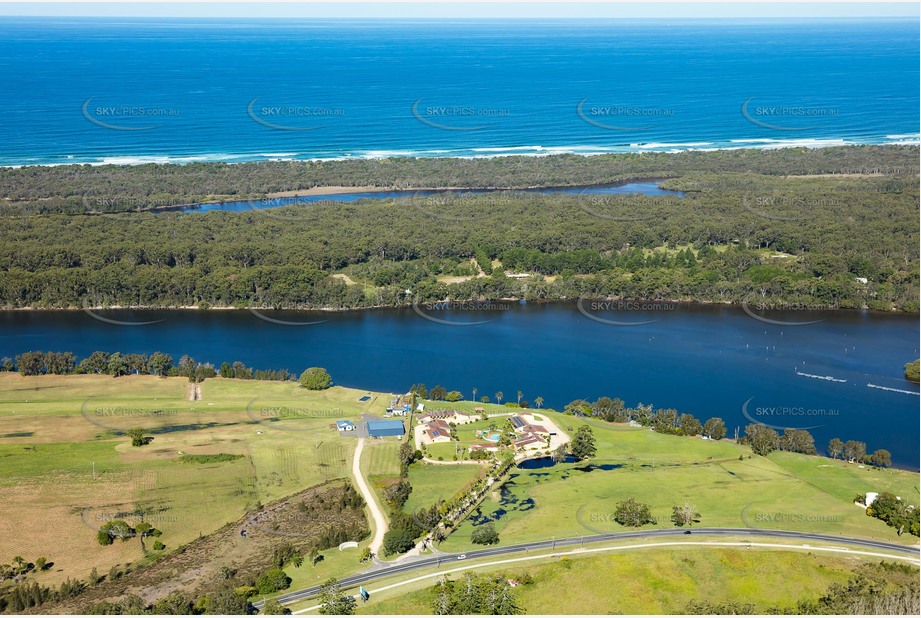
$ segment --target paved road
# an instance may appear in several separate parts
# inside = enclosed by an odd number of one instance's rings
[[[743,528],[696,528],[689,537],[695,538],[703,536],[737,536],[757,538],[768,538],[850,545],[865,548],[906,554],[919,557],[919,548],[878,541],[790,531]],[[506,546],[501,546],[465,552],[466,560],[517,553],[526,553],[531,550],[554,549],[600,542],[675,536],[686,538],[686,530],[674,528],[591,535]],[[440,566],[459,562],[458,554],[439,554],[370,569],[364,572],[342,578],[340,582],[344,588],[350,588],[375,580],[419,569]],[[316,586],[278,596],[281,604],[288,604],[310,598],[318,594],[320,587]]]
[[[353,460],[352,474],[358,489],[367,504],[372,516],[374,523],[374,535],[370,545],[370,549],[375,556],[379,555],[383,542],[384,536],[388,528],[388,523],[384,514],[377,503],[376,497],[366,482],[361,472],[360,465],[361,456],[365,443],[365,438],[359,438],[356,447]]]

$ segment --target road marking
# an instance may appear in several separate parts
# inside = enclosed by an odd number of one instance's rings
[[[677,546],[741,547],[749,548],[756,547],[819,551],[853,554],[877,558],[897,559],[920,564],[919,558],[846,548],[836,548],[828,547],[814,548],[807,545],[798,545],[754,542],[696,541],[666,541],[668,542],[647,543],[612,547],[582,548],[564,552],[554,552],[550,554],[536,555],[500,560],[479,564],[459,565],[455,568],[419,576],[372,590],[366,588],[371,595],[428,579],[436,578],[453,573],[492,566],[563,556],[654,547]],[[317,605],[292,612],[295,616],[318,610],[322,605]]]

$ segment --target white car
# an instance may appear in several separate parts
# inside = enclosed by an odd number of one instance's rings
[[[462,560],[466,559],[466,555],[464,554],[462,554],[457,557],[458,560]]]

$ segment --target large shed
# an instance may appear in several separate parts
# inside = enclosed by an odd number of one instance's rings
[[[379,421],[367,421],[368,435],[372,437],[397,437],[405,435],[405,430],[403,422],[398,420],[383,420]]]

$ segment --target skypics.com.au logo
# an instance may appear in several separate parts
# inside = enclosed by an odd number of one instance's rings
[[[593,299],[580,297],[577,303],[577,308],[582,315],[598,323],[615,326],[639,326],[658,322],[661,318],[657,317],[653,319],[622,319],[631,315],[638,318],[649,317],[662,313],[674,312],[678,307],[676,303],[665,301],[656,301],[621,299],[615,300]]]
[[[413,302],[412,307],[415,313],[426,320],[439,324],[451,326],[473,326],[491,322],[495,319],[475,320],[469,318],[481,315],[487,315],[510,311],[511,303],[505,301],[489,300],[459,300],[433,301],[423,302],[417,297]]]
[[[424,96],[413,102],[411,109],[412,116],[424,125],[441,130],[452,131],[479,131],[490,127],[496,119],[507,119],[510,113],[508,109],[501,108],[481,107],[469,105],[423,105]]]
[[[633,105],[612,104],[606,105],[586,105],[589,97],[585,97],[576,105],[576,114],[584,122],[594,127],[611,131],[628,132],[636,132],[648,130],[654,128],[656,124],[622,124],[627,123],[646,122],[651,118],[670,118],[674,116],[675,111],[669,108],[655,107],[644,107]]]

